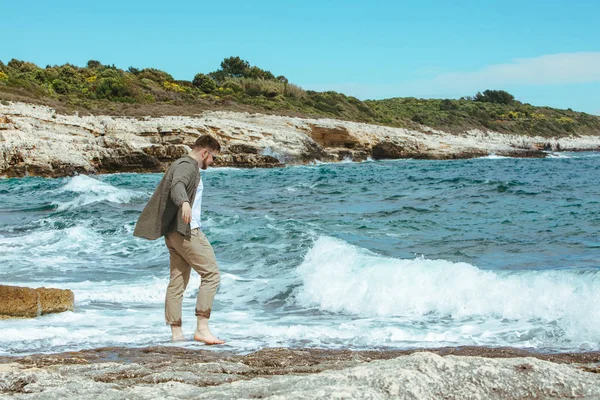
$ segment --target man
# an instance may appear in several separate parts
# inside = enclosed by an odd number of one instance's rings
[[[226,343],[215,337],[209,329],[208,323],[214,298],[220,282],[220,274],[213,250],[205,235],[200,229],[201,200],[203,185],[201,181],[200,170],[205,170],[213,163],[220,148],[218,141],[210,135],[204,135],[197,139],[190,153],[174,162],[167,171],[138,219],[133,235],[154,241],[163,235],[170,254],[170,281],[166,291],[165,313],[166,323],[171,326],[173,342],[185,340],[182,330],[182,304],[183,294],[189,281],[192,267],[201,277],[201,283],[196,304],[195,314],[197,318],[197,327],[193,339],[209,344],[221,344]]]

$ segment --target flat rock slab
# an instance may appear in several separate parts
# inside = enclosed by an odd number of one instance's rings
[[[30,318],[51,313],[55,313],[74,310],[74,295],[72,291],[68,290],[49,288],[39,288],[35,289],[26,287],[0,285],[0,317],[26,317]]]
[[[143,348],[107,348],[49,355],[34,355],[23,357],[0,357],[0,396],[15,399],[55,398],[142,399],[238,399],[262,398],[275,399],[389,399],[529,399],[533,398],[600,399],[600,376],[597,372],[600,353],[544,354],[509,348],[464,347],[421,350],[358,351],[342,350],[269,348],[243,355],[225,351],[185,349],[171,346]]]

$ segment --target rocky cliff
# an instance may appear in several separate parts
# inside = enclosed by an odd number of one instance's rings
[[[200,135],[208,133],[218,138],[224,149],[216,165],[243,167],[272,167],[321,161],[330,162],[352,160],[410,158],[443,159],[478,157],[491,154],[520,157],[544,157],[544,150],[558,151],[600,150],[600,136],[573,136],[557,138],[513,135],[473,130],[458,134],[452,134],[422,126],[420,130],[413,130],[329,119],[313,119],[268,115],[217,111],[205,112],[194,117],[175,116],[134,118],[128,117],[63,115],[48,107],[17,102],[3,102],[0,106],[0,175],[9,177],[33,175],[54,177],[72,175],[77,173],[146,172],[163,172],[171,161],[188,152],[195,139]]]

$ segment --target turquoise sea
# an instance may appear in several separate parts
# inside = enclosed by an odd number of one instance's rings
[[[378,162],[322,164],[271,169],[212,169],[204,172],[203,229],[214,247],[223,274],[211,321],[214,332],[229,343],[221,348],[243,352],[269,346],[375,349],[472,345],[511,346],[552,352],[600,350],[600,153],[560,153],[544,159],[487,158],[449,161],[402,160]],[[169,345],[169,330],[163,320],[164,296],[168,278],[168,253],[162,240],[148,241],[131,236],[135,221],[162,174],[116,174],[55,179],[29,178],[0,180],[0,284],[69,288],[75,292],[76,311],[32,319],[0,321],[0,355],[66,351],[109,346]],[[184,332],[191,338],[195,324],[194,303],[200,279],[194,272],[184,299]],[[192,341],[176,345],[197,348],[205,347]]]

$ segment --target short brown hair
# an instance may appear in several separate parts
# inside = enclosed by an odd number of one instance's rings
[[[207,135],[200,136],[195,142],[193,147],[194,149],[203,148],[207,148],[213,151],[220,152],[221,148],[221,147],[218,141],[212,136],[207,134]]]

